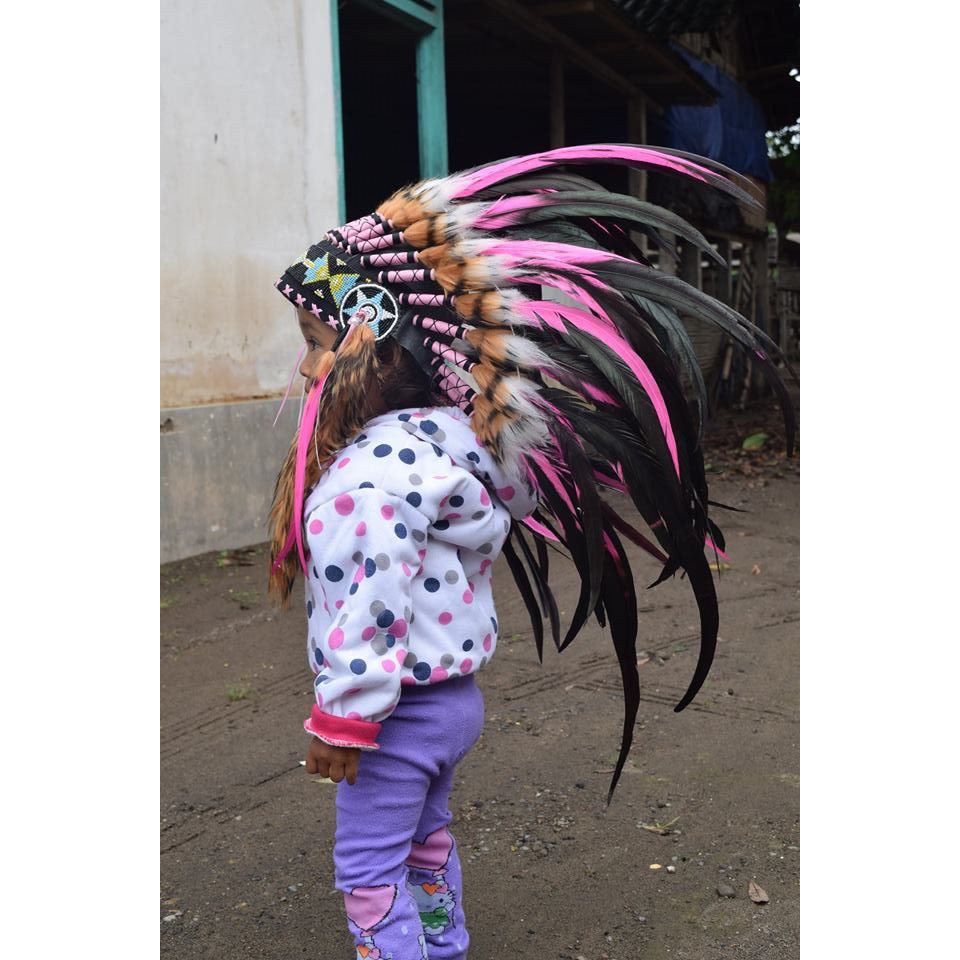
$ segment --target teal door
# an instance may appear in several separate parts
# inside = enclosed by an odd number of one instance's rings
[[[368,213],[395,188],[414,180],[448,173],[447,131],[442,0],[331,0],[331,21],[341,217],[346,221]]]

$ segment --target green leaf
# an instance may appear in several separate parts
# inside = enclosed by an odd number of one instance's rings
[[[769,438],[767,434],[762,432],[758,432],[749,436],[743,440],[741,448],[745,451],[750,451],[759,450]]]

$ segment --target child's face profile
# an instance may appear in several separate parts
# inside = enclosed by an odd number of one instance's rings
[[[302,334],[309,348],[299,368],[301,375],[309,381],[316,379],[315,372],[320,360],[331,348],[336,339],[336,331],[329,325],[303,308],[297,308],[297,315]]]

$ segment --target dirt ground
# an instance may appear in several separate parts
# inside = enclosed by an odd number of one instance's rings
[[[496,658],[477,677],[486,698],[486,732],[462,764],[451,807],[465,874],[465,902],[475,960],[545,957],[572,960],[710,960],[714,958],[790,958],[799,956],[799,458],[785,462],[775,412],[762,404],[744,413],[723,413],[711,427],[707,452],[712,499],[748,512],[715,512],[728,540],[729,567],[720,571],[721,638],[712,672],[695,702],[680,715],[672,711],[693,672],[697,645],[696,610],[687,583],[678,578],[642,595],[640,636],[642,700],[631,758],[610,808],[604,803],[622,720],[619,676],[609,639],[593,622],[561,656],[550,648],[539,665],[525,611],[503,561],[496,575],[501,640]],[[265,548],[206,555],[161,567],[161,954],[170,958],[354,958],[332,872],[333,785],[309,776],[300,765],[308,740],[301,727],[312,697],[301,605],[282,615],[265,604]],[[550,570],[562,611],[575,595],[572,568],[557,561]],[[740,440],[762,428],[771,437],[757,454],[739,453]],[[632,553],[637,578],[650,583],[658,572],[652,562]],[[747,893],[752,880],[770,900],[757,905]]]

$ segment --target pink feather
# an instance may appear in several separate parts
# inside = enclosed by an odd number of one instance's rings
[[[568,495],[564,485],[556,468],[555,463],[548,460],[544,453],[538,450],[527,454],[528,458],[534,461],[551,482],[574,517],[576,516],[576,510]]]
[[[710,537],[705,537],[705,546],[715,551],[720,556],[726,560],[730,559],[729,555],[719,548]]]
[[[294,482],[294,495],[292,531],[297,547],[302,569],[306,577],[308,570],[303,540],[303,509],[305,497],[305,482],[306,462],[309,446],[313,433],[323,388],[329,376],[329,371],[314,386],[309,393],[298,432]],[[277,559],[277,564],[281,563],[292,547],[291,537],[288,536],[287,544]],[[352,322],[341,346],[349,341],[357,329],[357,325]]]
[[[643,360],[633,351],[628,342],[586,311],[546,301],[527,301],[517,308],[532,320],[538,317],[544,320],[554,329],[563,332],[563,319],[568,320],[580,329],[600,340],[622,359],[628,365],[651,399],[673,461],[676,474],[680,476],[679,464],[676,440],[663,395],[653,375]]]
[[[308,397],[298,435],[294,485],[293,526],[298,552],[304,574],[307,575],[308,571],[305,555],[302,526],[305,491],[305,471],[307,454],[315,423],[321,395],[326,376],[314,386]]]
[[[305,352],[308,344],[304,343],[299,352],[286,389],[276,416],[272,426],[275,427],[281,415],[290,393],[294,379],[302,361]]]
[[[630,493],[623,482],[600,471],[594,469],[594,476],[596,480],[605,486],[625,494]]]
[[[532,530],[545,538],[555,542],[560,542],[558,537],[544,525],[532,517],[528,516],[521,521]]]
[[[564,147],[528,156],[512,158],[451,179],[457,185],[452,199],[463,199],[496,184],[545,167],[568,163],[617,162],[633,166],[659,168],[686,175],[702,182],[708,182],[715,177],[709,170],[683,158],[664,154],[641,146],[612,144],[594,144],[592,145]]]

